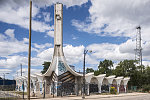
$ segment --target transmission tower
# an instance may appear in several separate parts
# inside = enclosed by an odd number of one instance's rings
[[[141,40],[141,27],[139,26],[137,27],[136,28],[137,31],[136,36],[136,43],[135,56],[135,60],[137,60],[140,67],[140,64],[142,67],[142,53]]]

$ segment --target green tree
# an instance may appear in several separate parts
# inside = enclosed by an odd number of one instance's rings
[[[95,71],[91,68],[87,68],[86,71],[86,73],[94,72]]]
[[[47,62],[45,60],[43,65],[42,63],[43,66],[43,70],[40,72],[43,74],[47,71],[51,63],[52,62]]]
[[[100,74],[102,74],[99,69],[94,71],[94,75],[97,76]]]
[[[120,62],[116,67],[115,71],[114,71],[116,76],[125,76],[123,77],[129,76],[134,73],[135,70],[136,72],[136,64],[135,66],[136,61],[134,60],[123,60],[125,61],[120,61]]]
[[[144,84],[150,84],[150,66],[147,66],[144,71],[143,74],[145,77],[146,75],[146,82],[145,80],[146,83]]]
[[[106,76],[108,76],[112,74],[112,67],[113,67],[113,62],[111,60],[107,60],[105,59],[104,61],[100,61],[99,66],[98,66],[99,70],[96,71],[101,71],[99,72],[100,74],[106,74]],[[97,72],[98,73],[98,72]]]
[[[146,79],[146,75],[143,73],[145,73],[144,66],[136,66],[137,61],[133,60],[123,60],[125,61],[120,61],[120,62],[117,66],[115,70],[116,71],[114,71],[116,76],[121,76],[128,77],[126,76],[130,77],[130,80],[128,84],[129,88],[131,86],[138,86],[138,88],[141,88],[144,83],[145,85]]]

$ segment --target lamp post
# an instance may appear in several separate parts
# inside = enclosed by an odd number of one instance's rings
[[[84,100],[85,96],[85,57],[88,52],[92,53],[91,52],[93,51],[89,51],[85,49],[84,50],[84,55],[83,68],[83,90],[82,97]]]
[[[24,98],[24,78],[23,80],[22,88],[23,90],[23,100]],[[22,72],[22,64],[20,64],[21,70],[21,77],[22,77],[24,72]]]

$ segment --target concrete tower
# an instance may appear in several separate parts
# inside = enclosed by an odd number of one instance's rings
[[[68,71],[72,73],[72,74],[76,76],[80,76],[82,75],[76,72],[72,69],[68,65],[65,58],[63,51],[63,5],[61,3],[57,3],[56,5],[55,3],[54,16],[54,50],[52,62],[47,71],[44,75],[45,76],[51,76],[51,77],[55,75],[55,76],[58,76]],[[55,80],[59,81],[56,79],[55,79]],[[54,77],[56,78],[58,77]]]
[[[51,64],[48,69],[46,73],[43,75],[47,85],[46,88],[50,88],[50,87],[54,88],[52,89],[51,88],[50,93],[55,94],[56,95],[60,95],[61,88],[56,88],[59,87],[62,82],[64,86],[66,85],[67,87],[69,83],[71,86],[66,89],[68,89],[72,90],[73,92],[73,87],[76,87],[72,84],[78,83],[77,81],[77,77],[81,77],[78,79],[81,79],[82,74],[80,74],[76,72],[67,64],[63,51],[63,5],[61,3],[57,3],[56,5],[55,3],[54,16],[54,49],[53,58]],[[56,91],[53,93],[53,90],[54,89]],[[69,90],[65,90],[67,91]],[[50,92],[48,91],[46,91],[48,92]]]
[[[55,4],[54,19],[54,56],[64,56],[63,51],[63,5],[59,3]]]

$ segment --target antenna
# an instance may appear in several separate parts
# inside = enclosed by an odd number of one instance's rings
[[[135,56],[135,60],[137,60],[140,67],[141,65],[142,67],[142,53],[141,40],[141,27],[139,25],[137,28],[136,26],[137,31],[136,36],[136,43]]]

